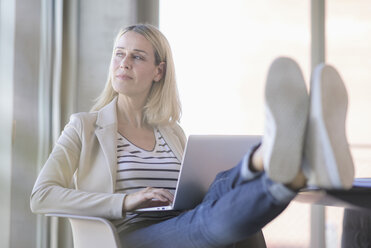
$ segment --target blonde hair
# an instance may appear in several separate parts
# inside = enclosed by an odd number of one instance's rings
[[[181,114],[181,106],[178,93],[175,76],[175,69],[170,45],[164,35],[154,26],[147,24],[137,24],[120,30],[114,42],[114,46],[120,37],[129,31],[133,31],[142,35],[151,43],[154,49],[155,60],[155,64],[158,65],[162,62],[165,62],[165,67],[164,74],[159,82],[153,83],[145,106],[143,110],[144,121],[153,126],[173,124],[179,121]],[[107,82],[103,91],[97,99],[91,111],[98,111],[112,101],[118,94],[113,88],[111,79],[112,75],[111,64],[110,66]]]

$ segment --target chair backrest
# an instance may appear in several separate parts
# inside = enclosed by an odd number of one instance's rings
[[[75,215],[59,214],[48,214],[47,216],[61,217],[69,219],[71,225],[73,237],[74,248],[98,248],[102,247],[113,248],[121,248],[121,246],[115,226],[111,222],[106,219],[97,217],[79,216]]]

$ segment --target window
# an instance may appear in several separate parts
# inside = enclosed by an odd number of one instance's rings
[[[267,71],[272,61],[279,56],[288,56],[293,58],[299,63],[309,86],[310,58],[310,1],[253,1],[239,0],[231,1],[209,0],[202,1],[194,0],[183,1],[163,0],[160,4],[160,28],[168,38],[173,50],[179,89],[183,107],[183,115],[181,123],[187,134],[262,134],[264,117],[263,110],[264,103],[263,92]],[[310,206],[293,202],[285,212],[264,229],[265,236],[268,247],[304,247],[309,244]]]

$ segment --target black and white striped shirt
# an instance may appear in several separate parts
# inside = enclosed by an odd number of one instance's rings
[[[148,187],[169,189],[168,190],[174,194],[179,174],[181,162],[176,157],[162,136],[158,129],[154,131],[156,142],[154,149],[150,151],[145,150],[136,146],[119,133],[117,135],[117,164],[118,162],[115,193],[124,193],[128,194],[133,193]],[[174,213],[140,213],[142,214],[127,213],[126,219],[115,223],[118,228],[118,231],[125,229],[125,226],[137,222],[146,220],[160,220],[175,216]]]

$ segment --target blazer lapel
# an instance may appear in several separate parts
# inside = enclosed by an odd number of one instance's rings
[[[158,127],[160,131],[161,135],[162,135],[166,142],[170,147],[170,148],[179,161],[182,161],[183,154],[184,150],[182,147],[182,145],[179,140],[179,139],[172,129],[168,127]]]
[[[116,107],[117,97],[113,101],[98,111],[97,122],[96,121],[97,127],[95,133],[98,140],[105,156],[106,161],[112,177],[112,192],[114,192],[115,185],[116,181],[117,159],[117,126]]]

